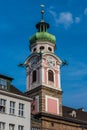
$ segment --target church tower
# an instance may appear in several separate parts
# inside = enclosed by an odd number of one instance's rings
[[[27,78],[27,82],[26,93],[29,97],[33,98],[32,104],[31,107],[32,114],[47,113],[62,116],[62,92],[60,78],[60,67],[62,63],[58,56],[55,55],[54,52],[56,48],[56,40],[55,36],[49,33],[48,34],[49,24],[44,21],[44,10],[42,7],[41,15],[42,13],[42,17],[40,22],[36,24],[37,31],[34,35],[30,37],[29,44],[29,46],[31,53],[24,63],[26,67]]]

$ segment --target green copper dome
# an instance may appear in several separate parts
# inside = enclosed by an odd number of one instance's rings
[[[49,24],[44,21],[44,11],[43,8],[41,12],[42,14],[42,18],[40,22],[36,24],[36,27],[38,31],[33,35],[31,36],[29,40],[30,42],[30,47],[34,44],[38,42],[38,41],[42,42],[40,41],[46,41],[51,42],[55,47],[56,41],[56,40],[55,36],[47,32],[49,27]]]
[[[35,41],[46,41],[50,42],[54,44],[56,43],[56,39],[55,36],[47,32],[37,32],[32,36],[30,38],[30,43],[31,45],[35,43],[37,42]]]

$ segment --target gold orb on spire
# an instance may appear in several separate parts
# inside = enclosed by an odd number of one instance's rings
[[[42,9],[41,12],[42,16],[42,20],[40,21],[44,21],[44,9],[45,5],[43,4],[40,5]]]

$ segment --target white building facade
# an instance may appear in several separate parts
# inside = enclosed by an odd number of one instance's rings
[[[15,92],[14,90],[14,93],[7,90],[1,89],[0,87],[0,130],[30,130],[31,118],[31,99],[27,97],[20,93],[19,94],[15,94],[17,93],[17,88]],[[4,86],[1,84],[0,82],[0,86]]]

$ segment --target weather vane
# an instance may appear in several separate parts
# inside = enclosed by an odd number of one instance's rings
[[[43,22],[44,20],[44,9],[45,5],[43,4],[41,5],[40,5],[42,9],[41,11],[42,17]]]

